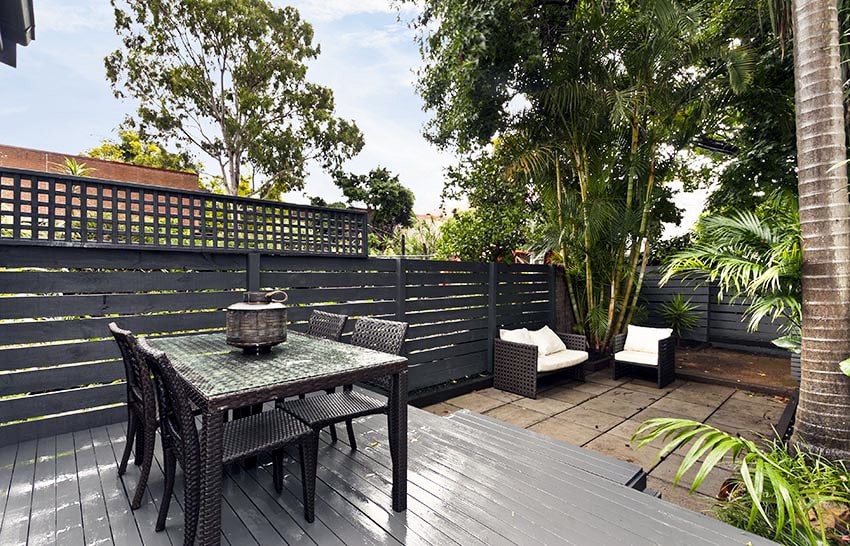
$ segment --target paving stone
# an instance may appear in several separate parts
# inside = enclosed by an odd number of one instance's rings
[[[585,378],[587,382],[588,382],[617,387],[630,380],[628,377],[624,377],[617,379],[612,379],[612,373],[610,369],[604,369],[588,374]]]
[[[573,404],[550,398],[541,398],[535,399],[521,398],[513,402],[513,404],[545,414],[548,416],[559,414],[568,409],[573,407]]]
[[[585,402],[582,407],[599,411],[626,418],[630,417],[647,407],[660,398],[660,394],[656,395],[640,391],[636,391],[624,388],[615,388],[596,397]]]
[[[724,386],[690,381],[669,393],[668,397],[691,402],[698,402],[707,404],[715,404],[719,405],[732,395],[736,389]]]
[[[558,387],[547,391],[540,396],[562,401],[574,405],[579,405],[596,395],[579,390],[574,386]]]
[[[505,404],[505,402],[474,392],[447,400],[446,402],[454,406],[470,410],[475,412],[482,413]]]
[[[596,430],[600,432],[604,432],[619,424],[623,418],[606,413],[588,408],[582,405],[568,410],[556,416],[554,418],[574,423]]]
[[[601,432],[597,430],[583,426],[577,423],[571,422],[556,418],[551,418],[531,426],[528,429],[558,440],[580,446],[590,441],[599,436]]]
[[[784,408],[776,406],[769,406],[758,403],[753,403],[743,400],[729,399],[710,417],[713,421],[722,423],[739,428],[758,428],[766,423],[770,425],[778,423],[780,417]]]
[[[632,445],[627,440],[611,434],[606,433],[587,443],[583,447],[611,456],[620,460],[633,463],[639,465],[647,472],[651,469],[658,463],[657,456],[660,451],[650,446],[645,446],[638,450],[633,449]]]
[[[587,382],[582,383],[577,383],[573,388],[578,391],[590,394],[591,395],[598,395],[608,391],[614,388],[610,385],[606,385],[597,383]]]
[[[697,493],[689,495],[688,490],[680,487],[674,487],[671,483],[655,478],[650,475],[647,479],[647,487],[661,493],[662,499],[678,505],[696,512],[700,512],[712,517],[715,517],[712,510],[716,502],[713,498]]]
[[[512,402],[523,397],[513,393],[503,391],[492,387],[474,392],[506,403]]]
[[[485,413],[492,417],[520,427],[525,428],[544,420],[549,416],[520,406],[512,404],[506,404],[489,411]]]
[[[787,400],[781,399],[776,397],[748,391],[738,390],[730,397],[730,402],[737,401],[745,403],[749,405],[758,405],[773,409],[778,409],[780,413],[784,410]]]
[[[665,397],[656,401],[632,418],[640,421],[644,421],[648,419],[661,417],[672,418],[681,418],[690,419],[702,422],[706,419],[715,411],[716,407],[702,404],[689,402],[674,398]]]
[[[656,383],[648,380],[636,378],[622,384],[622,387],[628,388],[632,390],[637,390],[655,394],[659,393],[666,394],[671,392],[686,384],[686,382],[678,379],[675,380],[663,388],[658,388]]]
[[[423,407],[422,409],[431,413],[441,416],[445,416],[455,412],[462,408],[460,408],[444,402]]]
[[[712,497],[716,497],[726,479],[733,475],[732,471],[720,466],[718,466],[711,470],[697,489],[696,492]],[[672,485],[675,479],[675,476],[685,456],[674,453],[667,457],[653,469],[650,475],[658,479],[664,480]],[[701,462],[698,462],[683,475],[676,487],[683,489],[686,494],[689,491],[694,479],[698,472],[701,466]]]

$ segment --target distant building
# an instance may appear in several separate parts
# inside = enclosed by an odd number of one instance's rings
[[[6,167],[60,174],[67,157],[94,169],[90,177],[100,179],[190,190],[199,190],[198,174],[128,164],[75,155],[23,148],[0,144],[0,167]]]

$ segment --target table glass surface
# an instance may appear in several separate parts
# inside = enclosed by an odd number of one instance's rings
[[[205,397],[210,398],[267,387],[284,383],[359,370],[365,368],[405,362],[407,358],[330,340],[313,338],[293,332],[288,332],[287,341],[272,348],[270,352],[257,355],[244,355],[242,350],[226,344],[224,332],[218,333],[190,335],[146,340],[151,346],[166,353],[177,372]]]

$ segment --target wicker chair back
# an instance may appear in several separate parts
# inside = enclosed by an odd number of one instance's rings
[[[337,341],[340,339],[348,318],[346,315],[342,315],[315,310],[311,314],[305,334],[310,336],[334,340]]]
[[[127,402],[131,410],[137,413],[140,417],[155,409],[155,403],[153,387],[150,380],[150,373],[146,364],[139,353],[137,340],[130,331],[120,328],[115,322],[111,322],[108,327],[118,346],[121,353],[125,370],[127,390]]]
[[[351,344],[391,354],[400,355],[402,352],[408,327],[408,323],[364,317],[357,320],[353,334]]]

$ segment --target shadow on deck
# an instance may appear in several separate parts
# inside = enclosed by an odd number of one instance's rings
[[[640,468],[466,411],[445,419],[410,408],[408,511],[396,514],[390,509],[391,469],[384,417],[374,416],[355,423],[361,449],[351,453],[343,433],[333,446],[325,435],[320,450],[315,523],[309,525],[302,517],[298,463],[289,456],[284,491],[279,496],[273,489],[270,463],[262,461],[257,469],[227,468],[222,519],[223,544],[237,545],[314,544],[325,545],[358,544],[506,545],[547,544],[767,544],[771,543],[642,492],[646,478]],[[124,424],[116,424],[0,447],[0,544],[75,544],[164,545],[182,543],[182,480],[178,477],[166,532],[153,532],[163,484],[160,451],[151,474],[145,502],[140,510],[130,511],[127,495],[135,485],[139,469],[131,464],[122,482],[115,470],[124,446]]]

